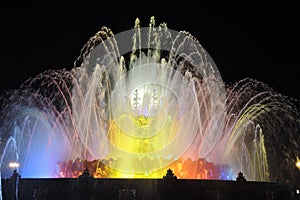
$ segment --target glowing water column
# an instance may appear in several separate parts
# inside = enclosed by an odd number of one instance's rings
[[[225,93],[222,79],[213,61],[199,43],[187,32],[178,32],[168,29],[164,23],[158,27],[154,27],[154,18],[151,18],[149,27],[141,28],[137,19],[134,29],[114,35],[105,27],[91,39],[84,48],[86,52],[82,53],[82,63],[80,69],[77,73],[72,93],[72,113],[78,136],[91,157],[95,159],[103,158],[110,160],[110,167],[125,174],[150,173],[163,168],[182,157],[196,159],[204,157],[214,160],[209,155],[220,140],[224,123],[224,114]],[[129,55],[128,62],[125,61],[124,55]],[[217,160],[220,161],[220,156],[216,156]],[[94,43],[99,45],[93,47]]]

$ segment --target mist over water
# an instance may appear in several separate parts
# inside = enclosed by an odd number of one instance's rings
[[[215,63],[198,41],[186,31],[176,31],[169,29],[164,23],[157,26],[152,16],[148,27],[141,27],[138,18],[133,29],[114,35],[108,27],[104,27],[86,43],[72,69],[49,70],[27,80],[17,89],[1,95],[0,137],[1,141],[1,174],[11,174],[8,163],[14,161],[19,162],[20,166],[18,170],[23,178],[59,177],[57,164],[62,161],[77,160],[110,160],[109,167],[117,172],[110,177],[127,176],[135,175],[161,178],[165,168],[184,159],[196,161],[203,159],[216,165],[230,165],[234,179],[239,171],[243,172],[247,180],[264,181],[274,181],[277,175],[292,180],[300,176],[295,164],[299,150],[299,135],[300,131],[299,100],[285,96],[275,91],[265,83],[249,78],[243,79],[231,85],[224,83]],[[195,173],[188,178],[200,178],[199,174]]]

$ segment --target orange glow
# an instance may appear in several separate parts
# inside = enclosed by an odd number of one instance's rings
[[[94,178],[162,178],[166,173],[168,169],[172,170],[175,176],[179,179],[220,179],[221,175],[221,171],[220,166],[214,164],[203,159],[194,160],[188,159],[185,160],[181,158],[167,166],[155,171],[139,173],[134,172],[125,172],[115,169],[109,168],[109,160],[97,160],[89,161],[85,160],[83,161],[78,159],[73,162],[61,162],[61,165],[59,167],[59,177],[66,178],[76,178],[80,176],[86,167]]]

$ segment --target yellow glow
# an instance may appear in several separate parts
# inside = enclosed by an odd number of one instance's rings
[[[111,177],[120,178],[159,178],[166,174],[166,164],[161,164],[161,160],[148,155],[162,150],[174,140],[178,127],[178,123],[173,120],[169,115],[162,127],[158,130],[154,126],[156,125],[155,118],[152,117],[140,116],[135,117],[131,115],[124,114],[118,119],[121,125],[125,125],[128,120],[132,121],[134,125],[131,133],[125,132],[122,128],[118,126],[117,122],[113,120],[110,124],[110,128],[108,134],[108,138],[113,146],[121,151],[115,154],[121,159],[114,167],[110,174]],[[151,171],[147,170],[137,173],[138,167],[140,170],[141,165],[148,165],[155,166]],[[134,155],[134,160],[130,159],[125,159],[128,153]],[[130,169],[130,172],[125,172],[119,169],[125,169],[123,168]],[[164,157],[171,152],[163,151]],[[113,157],[115,155],[109,155]],[[129,166],[131,167],[124,167]]]
[[[300,161],[298,157],[297,156],[296,166],[299,170],[300,168]]]
[[[121,171],[116,169],[112,169],[111,172],[111,178],[144,178],[162,178],[166,173],[167,169],[165,168],[158,170],[154,172],[137,173],[133,172],[132,173],[124,172]]]
[[[151,128],[145,125],[151,125],[150,122],[152,121],[151,117],[146,117],[142,116],[134,117],[130,116],[130,118],[133,118],[136,125],[136,129],[131,131],[138,132],[139,137],[135,137],[125,132],[119,127],[117,125],[115,121],[110,122],[110,127],[108,135],[109,141],[120,149],[127,152],[140,154],[145,153],[154,152],[162,149],[171,142],[175,135],[177,126],[177,123],[171,120],[167,121],[163,128],[153,135],[152,131],[150,134]],[[122,116],[123,119],[128,116]]]
[[[179,179],[209,179],[210,174],[209,171],[211,168],[206,169],[203,161],[193,161],[190,159],[185,160],[181,158],[180,158],[175,161],[169,165],[153,171],[140,173],[133,172],[129,173],[130,172],[124,172],[120,170],[114,169],[110,169],[110,173],[109,177],[112,178],[157,178],[155,179],[163,178],[166,174],[168,169],[171,169],[176,177]],[[198,170],[194,169],[198,168]]]
[[[152,117],[147,117],[142,115],[135,117],[131,115],[130,117],[134,122],[135,124],[141,127],[143,127],[149,125],[152,120]]]

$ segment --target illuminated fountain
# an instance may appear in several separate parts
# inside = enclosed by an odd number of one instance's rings
[[[77,166],[78,172],[89,165],[95,168],[94,177],[121,177],[162,178],[168,168],[172,168],[178,178],[209,179],[234,179],[239,170],[243,172],[247,180],[264,181],[272,181],[276,174],[295,171],[294,163],[299,151],[299,140],[296,136],[299,131],[299,106],[298,101],[275,92],[264,83],[251,79],[244,79],[232,85],[225,85],[214,62],[205,50],[193,36],[184,31],[178,32],[168,29],[165,23],[155,27],[155,19],[151,18],[149,27],[140,27],[139,20],[136,20],[134,29],[114,35],[109,28],[104,27],[86,43],[71,70],[49,70],[29,79],[17,90],[9,91],[1,96],[1,147],[2,159],[0,163],[3,175],[9,162],[15,161],[21,164],[18,169],[23,178],[56,177],[73,177],[66,168]],[[7,148],[7,144],[13,140],[14,148]],[[12,161],[10,155],[16,155]],[[270,167],[276,165],[274,169]]]

